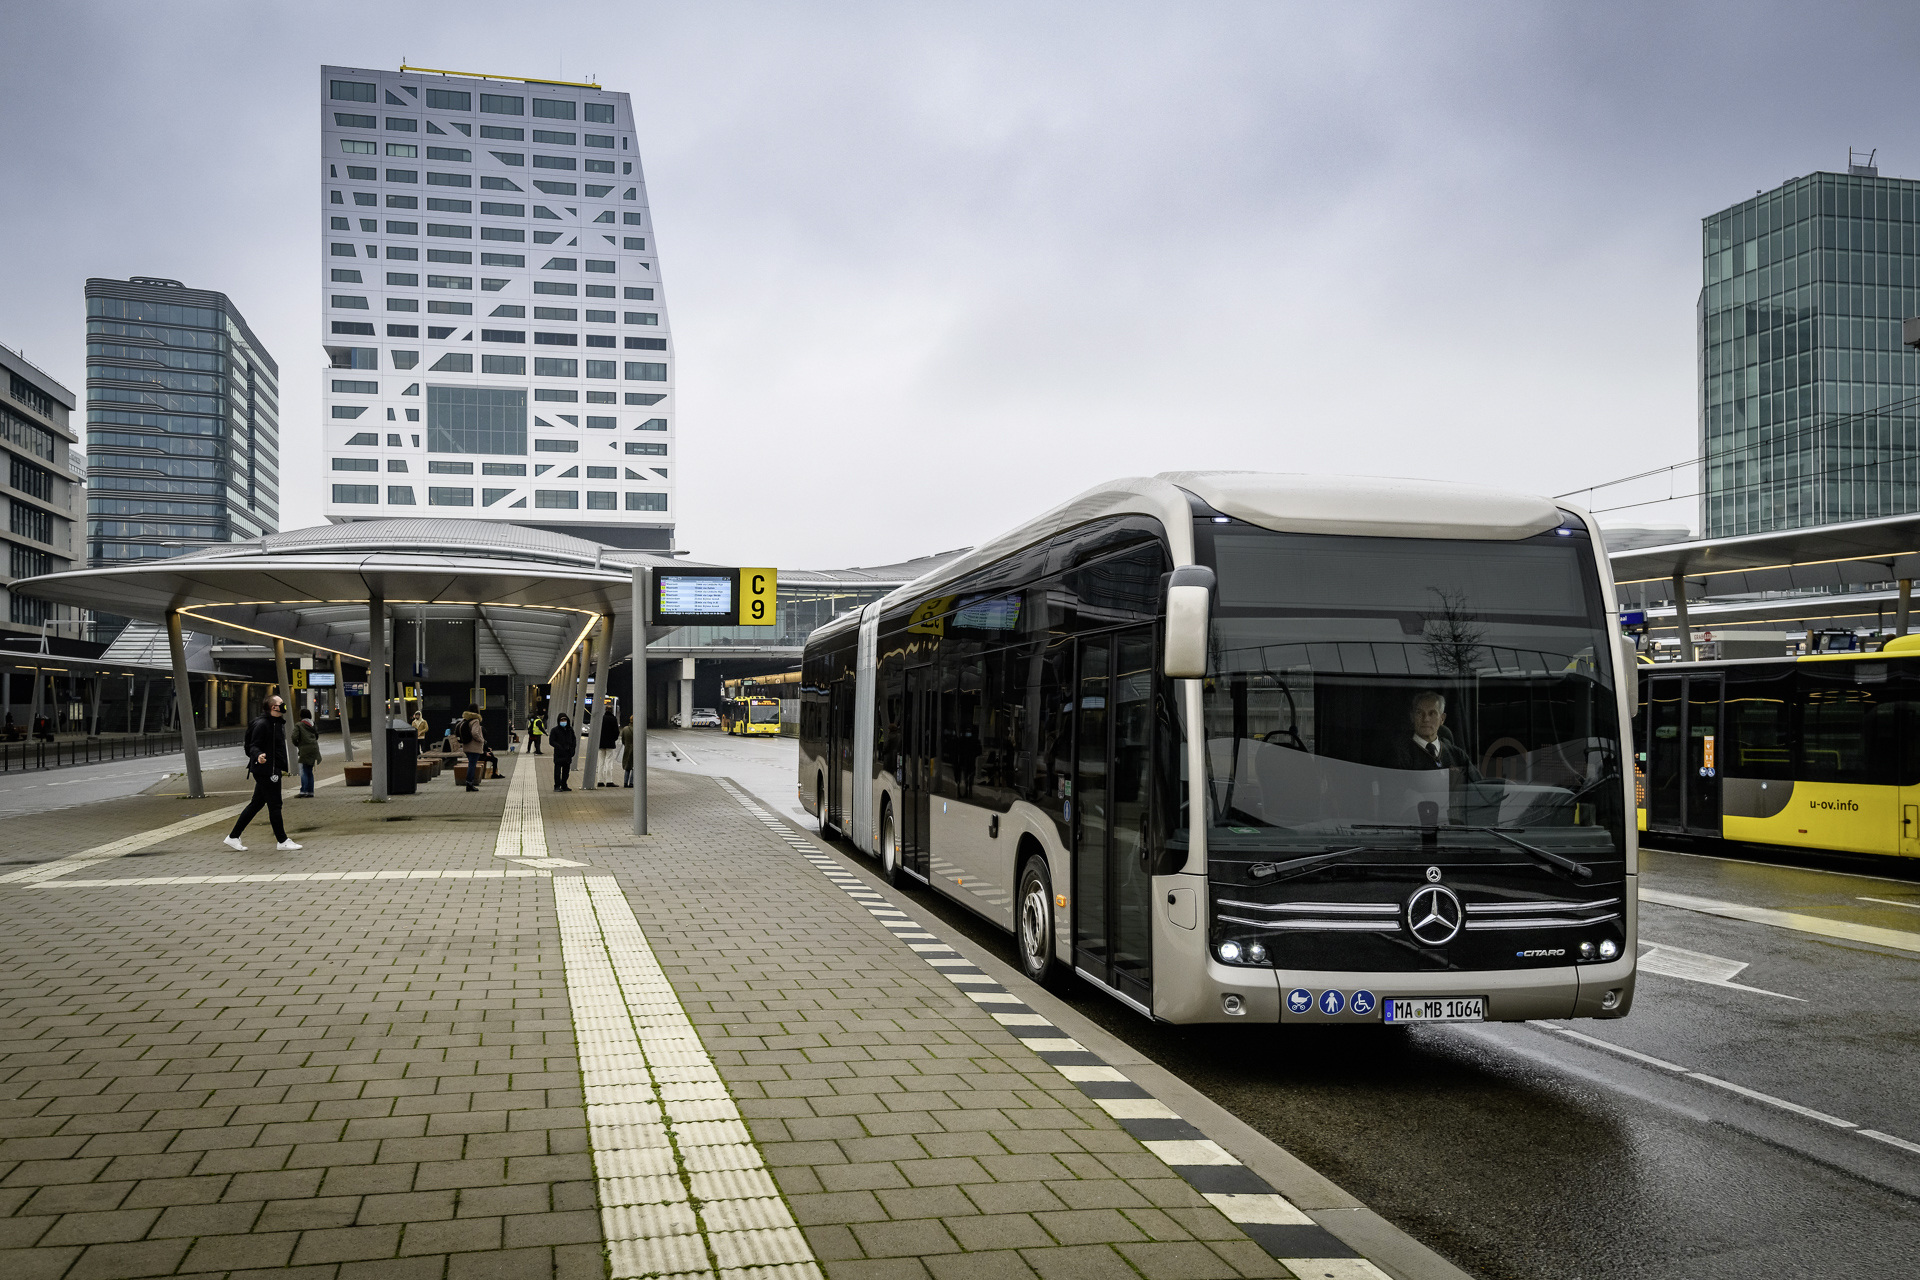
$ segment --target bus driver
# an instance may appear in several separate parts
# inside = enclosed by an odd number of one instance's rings
[[[1424,690],[1415,694],[1409,703],[1408,714],[1412,733],[1396,740],[1387,757],[1390,767],[1412,770],[1422,769],[1467,768],[1467,757],[1442,731],[1446,721],[1444,695],[1434,690]]]

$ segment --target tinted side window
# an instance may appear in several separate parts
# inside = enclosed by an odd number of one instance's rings
[[[1793,746],[1794,678],[1789,674],[1762,680],[1729,679],[1725,696],[1725,731],[1732,747],[1724,766],[1728,776],[1788,781],[1794,777]]]

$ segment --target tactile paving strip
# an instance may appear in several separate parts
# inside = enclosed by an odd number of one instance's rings
[[[725,778],[716,782],[779,839],[791,847],[899,939],[1089,1097],[1274,1258],[1296,1274],[1320,1280],[1389,1280],[1384,1273],[1282,1196],[1260,1176],[1153,1095],[1064,1032],[886,898]]]

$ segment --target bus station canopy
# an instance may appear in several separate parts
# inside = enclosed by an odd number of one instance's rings
[[[631,653],[631,581],[635,566],[686,564],[669,556],[610,548],[570,536],[502,523],[448,519],[398,519],[317,526],[196,550],[179,556],[41,576],[14,583],[15,592],[94,610],[157,622],[178,610],[185,628],[253,640],[283,640],[293,647],[369,659],[370,596],[383,595],[388,615],[403,619],[476,621],[482,668],[544,683],[602,617],[613,619],[612,654]]]

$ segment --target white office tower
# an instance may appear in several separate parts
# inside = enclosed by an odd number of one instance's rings
[[[629,96],[588,85],[483,78],[449,73],[322,67],[322,297],[329,368],[324,388],[329,521],[439,515],[511,521],[632,549],[673,547],[673,409],[669,331]]]

